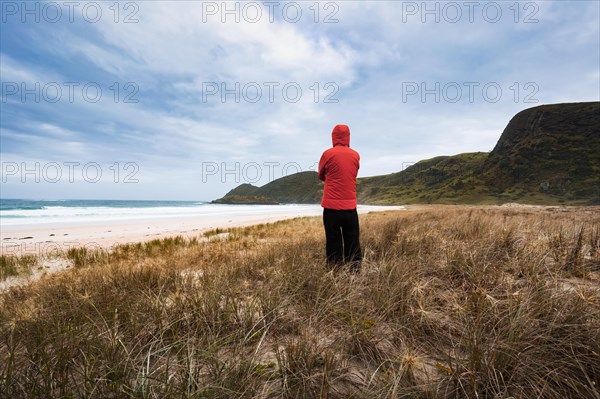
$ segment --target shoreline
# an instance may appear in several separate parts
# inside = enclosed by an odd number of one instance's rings
[[[321,216],[323,210],[318,204],[314,207],[294,209],[290,208],[282,209],[282,212],[272,212],[256,213],[255,211],[244,214],[235,213],[229,214],[165,217],[158,217],[139,219],[104,221],[32,224],[2,226],[0,233],[0,255],[35,255],[43,257],[55,253],[65,252],[72,248],[80,247],[110,249],[121,244],[143,242],[175,236],[191,237],[201,235],[206,231],[248,226],[301,217]],[[358,205],[358,214],[373,212],[399,210],[407,210],[405,206],[386,206]]]

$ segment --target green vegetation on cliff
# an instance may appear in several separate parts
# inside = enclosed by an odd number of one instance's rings
[[[310,171],[289,175],[273,181],[261,187],[257,187],[250,184],[243,184],[230,191],[222,198],[214,202],[221,203],[241,203],[241,197],[262,198],[264,203],[303,203],[307,204],[320,202],[323,190],[323,183],[319,180],[316,172]]]
[[[212,203],[221,204],[227,204],[260,205],[275,205],[280,203],[270,198],[261,196],[243,195],[228,195],[226,197],[212,201]]]
[[[600,204],[600,102],[588,103],[558,104],[541,106],[525,110],[515,115],[506,128],[484,165],[482,179],[493,196],[508,196],[527,199],[531,202],[586,203]]]
[[[453,156],[441,156],[419,162],[398,173],[387,175],[363,178],[358,180],[358,198],[360,203],[388,204],[401,203],[474,203],[489,202],[484,188],[478,178],[488,154],[480,152],[476,153],[466,153]]]
[[[437,157],[419,162],[400,172],[379,176],[359,178],[357,187],[359,203],[368,204],[399,204],[422,203],[461,204],[499,204],[507,202],[517,202],[535,204],[600,204],[600,102],[544,105],[524,110],[513,117],[505,129],[494,149],[490,153],[480,152]],[[260,188],[245,183],[231,191],[219,201],[233,204],[236,197],[260,197],[280,203],[319,203],[323,188],[315,172],[303,172],[275,180]]]

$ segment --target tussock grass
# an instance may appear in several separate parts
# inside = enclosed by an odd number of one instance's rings
[[[324,259],[324,238],[320,218],[309,218],[213,232],[191,240],[179,237],[117,247],[111,251],[76,249],[66,254],[77,267],[24,286],[10,288],[0,294],[0,397],[15,398],[540,398],[597,398],[600,381],[600,213],[594,208],[509,209],[500,207],[429,207],[409,211],[378,213],[361,216],[362,242],[365,255],[361,275],[327,271]]]
[[[32,255],[17,256],[11,255],[0,255],[0,281],[3,281],[10,277],[27,275],[31,274],[33,268],[39,264],[37,257]]]

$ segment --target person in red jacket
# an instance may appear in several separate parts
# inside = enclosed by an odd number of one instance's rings
[[[319,179],[325,182],[323,195],[321,204],[324,209],[323,217],[326,239],[326,250],[328,265],[338,269],[342,264],[349,263],[351,271],[356,273],[360,272],[362,257],[359,236],[359,222],[357,213],[356,184],[356,179],[360,164],[360,157],[358,153],[349,147],[350,141],[350,131],[348,125],[336,125],[332,132],[332,139],[333,147],[325,151],[322,155],[319,162],[318,173]]]

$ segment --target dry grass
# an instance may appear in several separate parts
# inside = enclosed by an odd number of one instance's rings
[[[25,286],[11,288],[0,294],[0,398],[510,398],[599,398],[600,370],[600,212],[593,208],[516,209],[497,207],[430,207],[410,211],[360,216],[365,257],[361,275],[325,271],[323,234],[320,218],[305,218],[271,224],[214,232],[198,239],[175,238],[119,247],[112,252],[73,250],[67,255],[76,267]]]
[[[28,275],[32,273],[32,269],[38,264],[38,260],[36,256],[28,255],[18,257],[14,256],[0,255],[0,282],[5,280],[10,277],[20,276],[24,275]]]

